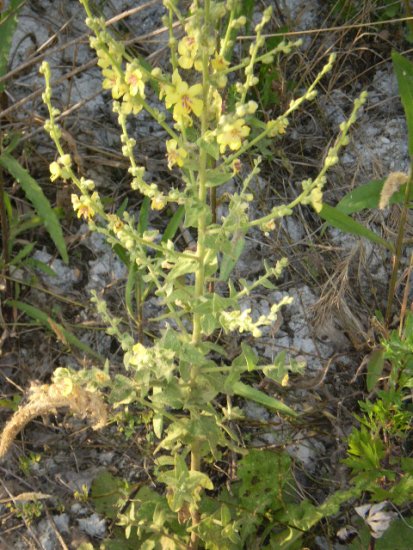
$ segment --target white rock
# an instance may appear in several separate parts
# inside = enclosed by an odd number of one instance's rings
[[[79,528],[91,537],[102,538],[105,536],[106,530],[106,520],[99,517],[99,516],[96,512],[87,518],[77,519]]]

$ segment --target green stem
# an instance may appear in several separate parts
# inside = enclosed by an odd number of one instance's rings
[[[410,194],[413,182],[413,161],[411,162],[409,179],[406,185],[404,200],[398,228],[398,233],[395,246],[395,253],[393,257],[393,264],[389,287],[385,319],[386,325],[389,326],[391,318],[392,309],[399,267],[403,249],[403,244],[406,224],[407,216],[409,209]]]
[[[199,161],[198,184],[198,200],[202,207],[198,222],[197,256],[198,260],[198,266],[195,275],[194,304],[197,304],[200,299],[204,296],[205,290],[205,264],[206,250],[205,245],[207,214],[206,210],[207,198],[207,170],[208,156],[205,149],[201,147]],[[208,29],[210,21],[210,0],[205,0],[204,7],[204,27],[202,41],[203,45],[202,58],[202,95],[204,108],[202,112],[201,121],[201,136],[204,136],[208,128],[208,121],[207,110],[210,83],[209,82],[209,57],[207,45]],[[191,471],[201,471],[201,461],[200,444],[197,437],[191,445]],[[193,321],[192,344],[197,347],[201,341],[201,312],[195,311],[193,315]],[[198,508],[191,510],[191,520],[192,528],[194,528],[200,523],[200,514]],[[198,550],[199,539],[196,533],[192,531],[190,537],[189,550]],[[194,365],[191,372],[191,386],[195,386],[197,382],[199,367]],[[191,410],[191,417],[195,414]]]

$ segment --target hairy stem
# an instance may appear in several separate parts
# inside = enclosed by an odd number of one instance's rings
[[[198,266],[195,275],[195,288],[194,297],[195,303],[205,294],[205,258],[206,254],[205,243],[207,216],[206,208],[202,208],[198,223],[198,231],[197,250]],[[204,136],[208,128],[207,110],[209,91],[209,56],[207,47],[204,43],[202,57],[203,76],[202,87],[202,97],[204,107],[201,118],[201,135]],[[205,206],[207,202],[207,172],[208,156],[204,147],[200,150],[198,181],[198,200],[201,205]],[[201,456],[198,440],[195,440],[191,447],[191,471],[201,471]],[[195,311],[193,317],[193,323],[192,342],[195,347],[201,342],[201,313]],[[206,41],[210,16],[210,0],[205,0],[204,9],[204,40]],[[195,532],[191,532],[189,550],[197,550],[199,542],[198,536]],[[198,509],[193,509],[191,512],[191,521],[193,529],[199,524],[200,516]],[[191,385],[195,386],[197,382],[199,367],[194,365],[191,374]]]

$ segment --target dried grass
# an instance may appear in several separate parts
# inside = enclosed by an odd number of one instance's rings
[[[69,381],[69,384],[60,382],[48,385],[31,384],[29,402],[20,407],[8,422],[4,428],[0,438],[0,459],[4,458],[16,437],[20,432],[30,421],[39,416],[54,414],[60,409],[68,409],[75,415],[81,418],[87,418],[91,423],[94,430],[102,428],[107,423],[107,409],[105,404],[102,399],[98,394],[85,390],[78,386],[74,385]]]

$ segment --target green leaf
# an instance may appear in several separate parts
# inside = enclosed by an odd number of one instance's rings
[[[348,193],[336,206],[339,211],[345,214],[351,214],[359,212],[365,209],[373,209],[378,208],[381,193],[385,179],[373,180],[365,184],[359,186]],[[398,191],[394,193],[390,199],[389,204],[399,204],[403,203],[405,195],[405,185],[402,185]],[[411,200],[413,197],[413,192],[410,198]]]
[[[8,300],[6,303],[18,309],[56,334],[57,338],[64,343],[72,345],[84,352],[88,355],[98,360],[103,362],[104,358],[94,351],[86,344],[80,340],[72,333],[60,324],[54,321],[48,314],[37,308],[26,303],[15,300]]]
[[[135,286],[141,284],[140,277],[137,276],[137,266],[135,262],[128,266],[128,273],[127,282],[125,286],[125,303],[126,309],[129,315],[133,320],[135,316],[133,305],[133,297]]]
[[[384,364],[385,354],[384,350],[378,349],[372,352],[368,361],[367,368],[367,389],[370,393],[374,389],[382,374]]]
[[[22,248],[18,253],[16,256],[14,256],[10,263],[12,265],[19,265],[22,261],[27,256],[31,253],[36,244],[36,242],[31,242],[33,243],[29,243]]]
[[[218,168],[214,170],[209,170],[207,174],[207,179],[206,183],[207,187],[216,187],[222,185],[232,179],[233,175],[231,171],[223,170]]]
[[[253,401],[262,405],[270,409],[273,409],[293,417],[297,417],[298,415],[295,411],[286,405],[281,401],[270,396],[258,390],[239,381],[235,381],[232,386],[232,390],[234,394],[249,400]]]
[[[56,246],[59,253],[65,263],[68,264],[68,255],[61,227],[58,219],[54,211],[39,185],[21,165],[16,159],[9,155],[4,154],[0,156],[0,165],[8,171],[19,183],[38,214],[42,219],[45,227]]]
[[[25,0],[10,0],[9,4],[9,8],[4,11],[0,16],[0,77],[5,75],[8,69],[8,62],[10,49],[12,42],[13,35],[17,25],[17,17],[18,13],[25,3]],[[4,91],[5,87],[5,83],[0,83],[0,93]]]
[[[116,519],[118,512],[127,501],[129,489],[126,481],[116,477],[107,471],[103,471],[93,480],[91,488],[91,497],[96,511],[108,518],[112,519]]]
[[[231,242],[232,250],[230,254],[224,254],[221,262],[219,279],[222,281],[227,281],[238,260],[241,255],[245,245],[245,240],[243,231],[239,231],[234,234]]]
[[[115,244],[113,248],[114,251],[118,257],[122,262],[125,266],[129,268],[130,262],[129,254],[128,253],[125,248],[118,244]]]
[[[249,346],[244,342],[241,342],[241,347],[245,361],[246,362],[248,371],[252,371],[256,369],[257,364],[258,360],[258,357],[255,351]]]
[[[394,248],[393,244],[380,237],[380,236],[354,220],[349,216],[341,212],[336,208],[324,203],[320,212],[319,213],[320,217],[332,226],[346,233],[347,233],[366,238],[372,242],[380,245],[388,249],[392,252],[394,252]]]
[[[50,277],[56,277],[57,275],[55,271],[47,264],[39,260],[32,258],[28,258],[24,261],[24,265],[40,271],[46,275]]]
[[[374,209],[378,207],[381,192],[385,179],[374,180],[359,186],[349,192],[336,206],[337,209],[344,214],[351,214],[362,211],[364,209]]]
[[[413,516],[404,517],[401,519],[396,519],[392,521],[389,528],[380,539],[375,541],[375,550],[411,550],[413,537]],[[364,550],[368,547],[371,540],[371,535],[368,527],[364,525],[362,529],[359,530],[359,535],[355,541],[351,543],[348,547],[349,550]]]
[[[291,483],[291,460],[288,454],[284,452],[275,452],[266,450],[250,449],[247,455],[241,458],[238,464],[237,475],[239,482],[237,491],[241,506],[254,513],[260,513],[264,514],[270,510],[275,510],[283,505],[283,489],[285,485]]]
[[[149,216],[150,206],[151,202],[149,197],[145,197],[143,201],[140,209],[138,225],[138,232],[141,237],[145,231],[147,230],[149,221]]]
[[[116,214],[118,217],[122,218],[123,214],[127,208],[128,204],[128,197],[125,197],[118,209],[117,208]]]
[[[413,158],[413,64],[406,58],[395,51],[392,51],[392,59],[396,76],[397,77],[399,92],[405,112],[408,130],[408,149],[410,157]]]
[[[166,228],[162,236],[161,242],[166,242],[174,238],[185,213],[185,209],[183,205],[180,205],[177,209],[173,215],[168,223]]]
[[[205,150],[209,156],[216,160],[220,159],[219,158],[219,147],[217,143],[215,142],[210,143],[205,140],[201,138],[197,140],[197,144],[200,148],[201,149]]]

